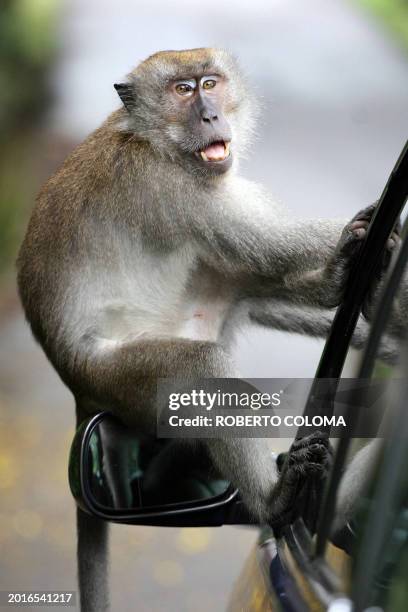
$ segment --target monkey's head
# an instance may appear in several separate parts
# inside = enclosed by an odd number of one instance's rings
[[[212,49],[194,49],[182,51],[167,51],[156,53],[143,62],[128,75],[128,82],[114,85],[127,111],[121,127],[135,134],[138,139],[148,141],[157,153],[182,164],[188,171],[208,177],[225,174],[232,166],[233,162],[245,148],[254,123],[255,107],[250,89],[244,79],[235,59],[225,51]]]

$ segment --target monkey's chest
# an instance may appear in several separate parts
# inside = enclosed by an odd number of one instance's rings
[[[215,341],[219,340],[230,305],[229,299],[221,298],[208,300],[200,299],[194,300],[186,304],[183,315],[180,327],[177,334],[180,337],[194,340]]]

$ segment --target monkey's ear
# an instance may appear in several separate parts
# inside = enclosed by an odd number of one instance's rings
[[[130,83],[121,83],[113,85],[127,111],[130,112],[134,109],[135,105],[135,97],[133,88]]]

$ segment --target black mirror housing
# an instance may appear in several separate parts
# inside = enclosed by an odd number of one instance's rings
[[[250,525],[255,523],[240,498],[239,492],[230,483],[217,477],[213,470],[201,457],[180,455],[173,441],[140,438],[137,433],[123,426],[118,419],[104,411],[84,421],[77,430],[72,443],[69,462],[69,480],[71,491],[79,507],[100,519],[117,523],[179,527],[220,526],[224,524]]]

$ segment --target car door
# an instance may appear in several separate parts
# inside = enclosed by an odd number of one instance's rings
[[[408,565],[407,538],[407,449],[408,431],[402,435],[397,425],[403,421],[402,431],[407,428],[408,419],[403,410],[408,390],[405,382],[397,389],[391,387],[382,404],[385,411],[392,395],[395,407],[390,433],[383,450],[369,495],[360,501],[363,511],[356,525],[345,524],[335,540],[336,547],[331,541],[335,516],[336,498],[353,439],[359,424],[351,403],[348,407],[349,425],[347,434],[340,438],[319,515],[316,534],[310,533],[301,517],[285,527],[282,537],[276,539],[271,530],[263,531],[259,540],[255,565],[264,576],[264,591],[259,584],[259,576],[250,563],[239,580],[242,610],[265,609],[256,605],[264,600],[265,593],[269,593],[268,605],[272,608],[296,612],[302,610],[361,611],[373,605],[382,606],[392,598],[402,610],[407,608],[408,600],[402,592],[401,570]],[[408,149],[406,145],[383,193],[358,260],[351,274],[344,299],[337,312],[318,367],[310,396],[303,414],[332,415],[334,399],[346,362],[355,364],[347,371],[361,380],[370,379],[379,372],[390,378],[394,371],[379,358],[379,348],[392,316],[398,292],[408,290],[408,223],[405,224],[402,246],[389,272],[372,324],[371,333],[360,359],[351,356],[350,341],[368,291],[375,280],[388,238],[406,202],[408,191]],[[320,385],[328,379],[332,381],[332,398],[318,404],[314,400]],[[353,553],[353,558],[347,556],[344,550]],[[388,588],[383,585],[388,578]]]

